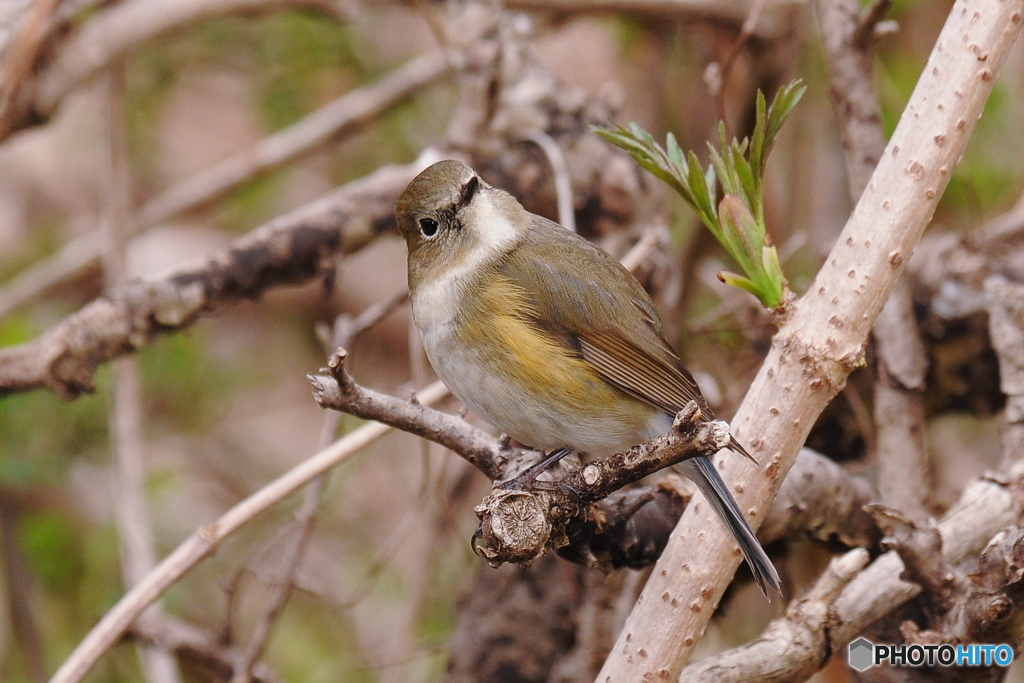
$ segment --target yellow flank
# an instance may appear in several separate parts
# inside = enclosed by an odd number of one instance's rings
[[[602,379],[592,367],[564,342],[536,325],[534,311],[523,288],[506,278],[494,276],[480,279],[485,282],[469,293],[464,302],[478,308],[476,312],[462,317],[462,334],[468,343],[490,347],[489,357],[495,361],[494,375],[507,377],[514,386],[529,387],[536,397],[566,409],[590,412],[596,405],[615,406],[628,397]]]

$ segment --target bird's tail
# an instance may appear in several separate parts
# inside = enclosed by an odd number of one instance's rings
[[[680,463],[676,466],[681,472],[695,483],[727,528],[740,549],[757,583],[764,594],[770,600],[769,587],[781,595],[781,586],[779,577],[773,565],[754,534],[711,459],[704,456],[696,456]]]

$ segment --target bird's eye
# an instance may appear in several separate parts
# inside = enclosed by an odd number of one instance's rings
[[[423,235],[428,238],[432,237],[437,233],[439,226],[438,222],[436,220],[429,218],[421,218],[419,221],[420,229]]]

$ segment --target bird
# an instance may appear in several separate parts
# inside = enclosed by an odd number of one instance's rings
[[[434,163],[414,178],[398,198],[395,211],[397,228],[407,245],[409,290],[413,319],[432,367],[456,398],[500,431],[526,445],[549,452],[543,467],[572,451],[597,458],[616,453],[669,431],[676,413],[695,400],[705,421],[715,418],[694,379],[666,339],[663,324],[649,295],[628,270],[596,245],[548,219],[528,212],[513,195],[484,181],[472,168],[455,159]],[[694,482],[738,545],[761,591],[770,599],[769,589],[781,594],[780,578],[709,456],[695,456],[675,466]],[[728,448],[754,460],[733,436]]]

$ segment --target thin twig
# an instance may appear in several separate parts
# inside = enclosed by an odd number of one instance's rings
[[[276,621],[295,585],[295,573],[303,557],[315,520],[315,515],[321,501],[328,474],[326,473],[311,482],[305,489],[302,504],[295,513],[289,536],[290,543],[284,551],[279,577],[273,587],[273,591],[265,606],[264,611],[253,632],[248,646],[235,664],[232,679],[232,683],[248,683],[251,679],[254,665],[261,656]],[[369,307],[353,320],[345,315],[337,317],[329,343],[331,349],[348,345],[363,332],[374,325],[406,299],[407,291],[378,302]],[[320,436],[320,450],[324,449],[334,440],[341,414],[334,411],[325,411]]]
[[[753,36],[766,5],[766,0],[752,0],[752,4],[736,38],[730,46],[725,58],[719,62],[710,64],[705,71],[703,79],[709,90],[711,96],[716,103],[719,120],[727,122],[725,99],[725,86],[732,68],[746,43]]]
[[[32,612],[30,599],[33,594],[31,576],[26,565],[25,559],[17,543],[16,512],[13,508],[0,504],[0,569],[11,631],[10,641],[17,643],[16,650],[22,652],[30,679],[35,683],[44,683],[47,679],[45,653],[42,638]]]
[[[180,215],[206,206],[248,182],[324,147],[329,141],[337,141],[379,119],[380,115],[437,82],[448,71],[448,61],[438,53],[414,59],[373,83],[348,93],[312,112],[293,124],[268,136],[254,145],[173,186],[142,206],[130,222],[131,234],[135,234]],[[0,319],[51,291],[68,280],[90,272],[98,264],[103,242],[98,234],[87,234],[71,241],[50,257],[26,269],[0,289]]]
[[[879,24],[892,5],[893,0],[873,0],[871,4],[863,10],[852,36],[852,42],[855,47],[861,50],[867,50],[874,42]]]
[[[559,223],[571,232],[576,232],[574,205],[571,182],[564,154],[555,140],[546,132],[537,128],[529,128],[519,133],[520,139],[532,142],[538,146],[544,154],[552,169],[557,201]]]
[[[47,119],[70,92],[137,47],[157,37],[214,17],[245,13],[272,11],[288,8],[306,7],[336,14],[340,5],[326,0],[127,0],[98,13],[60,45],[34,80],[31,88],[21,88],[18,98],[0,119],[0,141],[20,129]]]
[[[32,74],[33,68],[47,36],[51,17],[62,0],[36,0],[29,7],[20,24],[20,31],[8,45],[5,52],[0,45],[0,53],[5,56],[0,73],[0,121],[7,117],[10,109],[24,84]]]
[[[191,568],[215,551],[218,546],[240,528],[278,504],[317,477],[343,462],[368,445],[391,431],[391,427],[374,422],[357,429],[292,469],[230,509],[211,524],[201,527],[175,549],[111,608],[78,645],[52,678],[50,683],[70,683],[81,681],[98,659],[118,641],[133,621],[156,599],[179,581]],[[419,404],[431,405],[449,394],[443,384],[436,382],[417,394]]]
[[[135,358],[120,358],[114,365],[110,412],[114,475],[112,483],[115,519],[119,535],[122,568],[125,585],[130,588],[141,580],[155,565],[155,544],[152,531],[152,523],[145,496],[146,472],[142,431],[142,392]],[[105,237],[104,270],[108,286],[121,286],[127,278],[124,252],[130,203],[130,183],[124,112],[124,64],[114,62],[108,76],[107,111],[109,160],[103,233]],[[147,680],[153,683],[176,683],[180,678],[174,658],[168,652],[141,643],[137,648],[141,666]],[[148,613],[159,613],[155,604]]]
[[[215,677],[210,680],[226,680],[230,677],[234,662],[242,655],[236,650],[225,646],[215,637],[186,622],[163,615],[157,619],[143,617],[132,623],[129,635],[147,642],[173,653],[182,661],[212,672]],[[252,683],[277,683],[281,681],[266,665],[256,664],[253,668]]]

